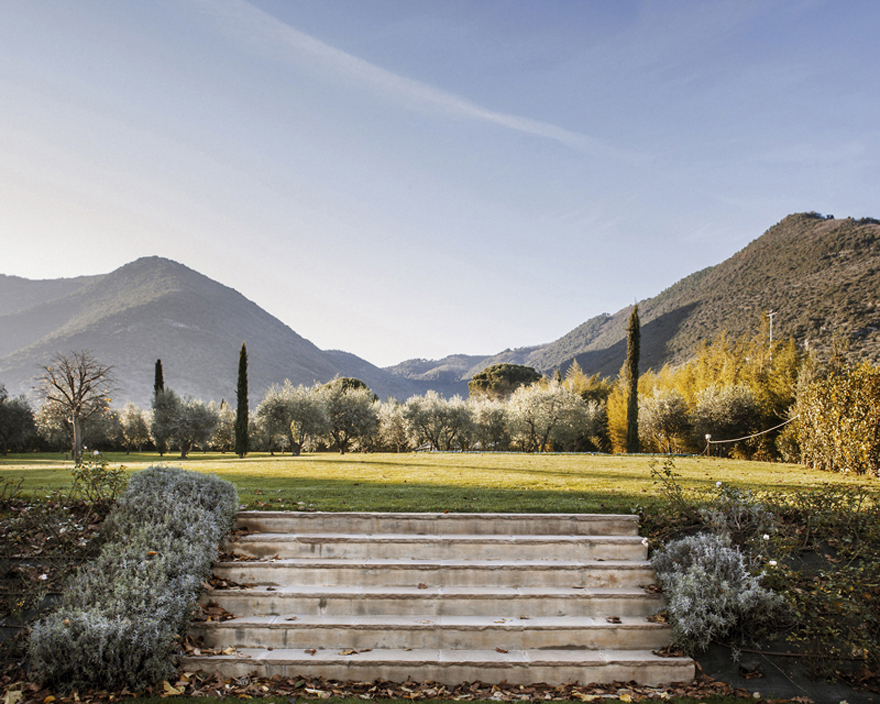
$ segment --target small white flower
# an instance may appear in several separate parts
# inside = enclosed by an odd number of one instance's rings
[[[722,482],[721,481],[717,481],[715,486],[720,488],[722,486]]]
[[[769,534],[764,534],[763,536],[763,540],[768,541],[769,541],[770,537]]]
[[[647,538],[643,538],[642,541],[641,540],[643,546],[647,547],[649,546],[649,542]]]
[[[770,560],[768,564],[772,567],[778,566],[777,565],[777,561],[773,560]]]
[[[100,453],[100,451],[96,450],[94,450],[93,453],[94,456],[98,456]]]
[[[40,581],[44,581],[48,580],[48,575],[44,573],[39,576]]]
[[[754,692],[753,694],[753,698],[756,699],[756,700],[761,698],[761,696],[759,692]]]

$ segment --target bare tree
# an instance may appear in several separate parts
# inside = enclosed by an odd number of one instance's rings
[[[75,462],[79,462],[82,452],[82,426],[85,421],[106,409],[110,402],[109,395],[113,387],[112,367],[102,364],[88,351],[80,351],[67,354],[58,353],[50,361],[48,365],[41,367],[43,372],[41,394],[46,403],[51,405],[64,416],[72,431],[72,455]]]

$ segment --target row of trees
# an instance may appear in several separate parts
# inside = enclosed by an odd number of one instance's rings
[[[402,401],[379,401],[360,380],[345,378],[309,387],[285,384],[268,389],[250,417],[247,398],[247,349],[241,346],[237,408],[185,398],[166,388],[158,360],[152,408],[143,410],[130,403],[117,413],[110,410],[108,393],[112,372],[84,352],[58,357],[44,368],[43,404],[34,414],[24,398],[11,398],[0,385],[0,451],[67,443],[76,458],[82,442],[105,448],[143,449],[151,444],[162,453],[173,450],[185,456],[195,448],[245,454],[250,449],[298,454],[304,450],[410,450],[419,448],[472,450],[585,451],[688,453],[707,451],[739,457],[801,461],[821,468],[876,473],[880,464],[880,371],[868,365],[849,368],[840,352],[822,367],[790,341],[771,341],[767,325],[751,338],[732,339],[723,334],[701,345],[689,362],[638,375],[639,315],[635,308],[630,320],[627,360],[617,380],[586,375],[576,362],[550,380],[529,367],[499,364],[476,375],[470,384],[470,397],[446,399],[434,392]]]

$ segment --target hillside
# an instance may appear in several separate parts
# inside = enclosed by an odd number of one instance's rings
[[[30,281],[13,277],[0,277],[0,310],[7,311],[0,319],[0,379],[12,393],[27,393],[34,385],[40,366],[56,353],[89,348],[103,362],[114,366],[118,384],[117,399],[148,405],[151,398],[155,360],[161,357],[167,385],[180,393],[208,400],[234,400],[238,353],[242,341],[248,342],[250,401],[255,405],[264,389],[287,378],[296,384],[328,381],[335,376],[358,375],[381,397],[393,394],[402,396],[421,391],[422,386],[392,375],[352,355],[327,354],[231,288],[218,283],[178,263],[157,256],[137,260],[106,275],[49,281]]]
[[[712,339],[724,330],[734,336],[749,334],[759,327],[766,312],[775,310],[774,335],[777,339],[791,337],[821,354],[829,349],[834,333],[850,338],[852,359],[880,360],[880,222],[872,219],[838,219],[807,213],[788,216],[728,260],[690,275],[654,297],[640,302],[642,371],[687,360],[701,340]],[[594,317],[552,343],[485,358],[461,373],[468,379],[478,370],[505,360],[528,365],[548,374],[558,368],[564,370],[576,359],[588,374],[617,375],[625,357],[627,323],[630,307],[613,314]],[[422,359],[421,374],[426,377],[432,374],[431,364]]]

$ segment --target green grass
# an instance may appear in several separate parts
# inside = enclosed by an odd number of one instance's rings
[[[403,453],[353,454],[316,453],[297,457],[254,454],[242,459],[230,454],[194,454],[184,461],[170,455],[109,453],[111,465],[124,464],[129,471],[159,463],[212,473],[233,482],[238,487],[242,504],[252,509],[351,511],[550,512],[625,512],[656,500],[658,490],[651,476],[652,463],[659,465],[663,458],[620,455]],[[712,488],[719,481],[758,491],[789,492],[825,483],[858,484],[868,480],[810,470],[798,465],[739,461],[700,457],[674,458],[682,485],[694,493]],[[21,481],[24,494],[47,495],[52,491],[68,489],[71,483],[70,463],[58,454],[24,454],[0,458],[0,483]]]

